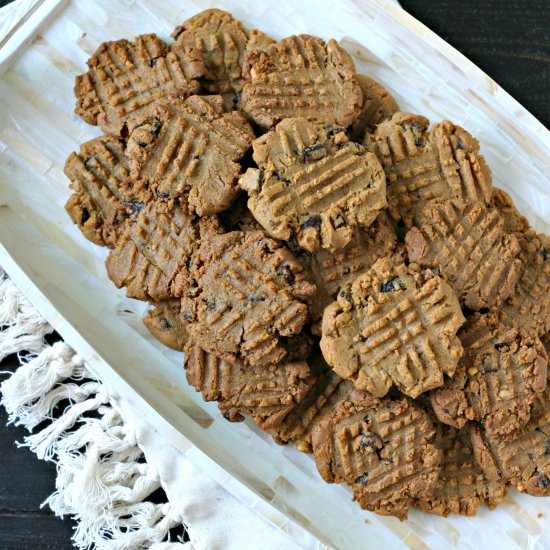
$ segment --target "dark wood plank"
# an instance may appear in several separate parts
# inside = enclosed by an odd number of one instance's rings
[[[29,513],[4,513],[0,512],[0,545],[3,550],[70,550],[73,546],[70,540],[72,533],[70,522],[64,522],[53,516],[46,516]]]
[[[62,550],[72,548],[71,538],[75,522],[69,517],[62,520],[56,517],[48,507],[39,507],[55,489],[56,468],[53,463],[38,460],[34,454],[25,448],[18,448],[14,441],[22,441],[29,432],[21,427],[7,426],[7,414],[4,408],[0,406],[0,456],[3,464],[0,470],[0,547],[4,549],[49,548]],[[16,356],[12,356],[0,363],[0,371],[12,371],[19,365]]]
[[[548,0],[410,0],[402,0],[401,4],[406,10],[463,53],[487,73],[541,121],[546,127],[550,127],[550,103],[548,99],[550,87],[550,4]]]

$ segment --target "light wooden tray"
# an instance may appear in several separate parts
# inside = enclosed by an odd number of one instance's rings
[[[131,402],[164,436],[240,499],[309,547],[366,548],[550,548],[550,499],[528,497],[511,491],[504,504],[492,513],[482,509],[475,518],[440,518],[413,511],[406,523],[361,511],[346,488],[322,482],[311,459],[290,447],[278,447],[252,423],[229,424],[184,381],[182,355],[165,349],[148,335],[141,322],[145,304],[125,298],[108,280],[104,268],[105,250],[88,243],[71,223],[63,208],[69,192],[62,168],[67,155],[99,132],[73,116],[73,77],[84,70],[85,61],[102,41],[154,31],[166,40],[174,26],[208,6],[226,8],[251,27],[258,27],[277,38],[303,32],[339,39],[355,58],[358,70],[384,82],[405,110],[421,112],[435,121],[448,117],[478,136],[497,185],[506,188],[537,229],[548,231],[550,218],[550,133],[511,97],[467,59],[390,1],[378,0],[303,1],[277,0],[202,2],[120,0],[78,1],[42,0],[39,11],[19,33],[16,44],[10,42],[0,50],[0,252],[0,264],[69,343],[88,361],[114,393]]]

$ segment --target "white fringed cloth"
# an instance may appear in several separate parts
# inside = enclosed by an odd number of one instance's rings
[[[40,459],[52,461],[57,465],[56,491],[44,502],[59,516],[72,515],[78,524],[72,540],[79,549],[137,550],[142,549],[165,550],[232,549],[293,550],[301,547],[286,535],[252,512],[170,445],[124,403],[115,399],[76,353],[62,341],[49,345],[44,338],[53,329],[20,292],[0,268],[0,361],[12,354],[17,353],[22,365],[13,373],[1,373],[7,377],[0,385],[1,401],[8,413],[10,423],[23,426],[32,433],[17,445],[29,448]],[[169,542],[169,530],[183,525],[190,541]],[[166,495],[166,503],[153,503],[147,498],[161,487]],[[54,415],[55,406],[68,404],[61,413]],[[33,433],[38,424],[42,429]]]

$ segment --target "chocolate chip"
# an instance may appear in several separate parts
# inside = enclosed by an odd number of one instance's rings
[[[157,196],[162,199],[166,199],[170,198],[170,194],[166,192],[160,191],[157,190],[156,193]]]
[[[350,293],[343,290],[339,292],[339,296],[347,301],[351,302],[351,295]]]
[[[316,144],[306,147],[303,151],[303,162],[310,163],[319,160],[325,156],[326,152],[324,143],[320,144]]]
[[[550,479],[546,476],[541,474],[539,478],[539,485],[543,487],[545,489],[547,489],[550,483]]]
[[[363,422],[367,423],[368,425],[370,422],[370,418],[368,414],[363,417]]]
[[[398,277],[386,282],[381,285],[380,290],[383,293],[393,292],[399,290],[406,290],[406,286],[403,281],[401,281]]]
[[[306,217],[306,218],[302,224],[302,228],[304,229],[309,228],[316,228],[320,227],[321,221],[321,220],[320,216],[315,215],[311,216]]]
[[[256,294],[250,293],[252,294],[248,295],[244,302],[245,306],[246,305],[253,303],[259,303],[265,301],[266,298],[262,296]]]
[[[548,256],[548,251],[544,248],[542,249],[541,249],[539,253],[541,257],[542,257],[544,261],[546,261]]]
[[[277,275],[281,278],[288,284],[293,284],[295,277],[289,265],[284,263],[276,266],[275,270]]]
[[[461,150],[465,150],[464,143],[460,137],[458,137],[457,140],[456,148]]]
[[[145,203],[134,199],[130,201],[124,201],[123,204],[124,207],[134,213],[137,213],[142,211],[145,207]]]
[[[186,311],[183,315],[184,320],[187,321],[191,321],[193,319],[193,315],[191,313],[187,312]]]
[[[195,155],[193,158],[194,160],[201,161],[203,160],[203,156],[199,155]]]
[[[331,137],[338,133],[345,132],[345,128],[339,126],[335,126],[332,124],[326,124],[325,127],[328,133]]]
[[[360,476],[355,479],[355,483],[359,483],[363,485],[365,485],[367,484],[368,472],[365,472],[364,474]]]
[[[376,444],[376,437],[372,434],[363,434],[361,437],[360,443],[360,447],[365,448],[369,447],[374,449],[377,447]]]
[[[161,321],[161,325],[164,330],[170,330],[172,327],[171,323],[165,318],[162,318]]]
[[[424,144],[424,139],[421,137],[415,137],[414,142],[416,146],[423,146]]]

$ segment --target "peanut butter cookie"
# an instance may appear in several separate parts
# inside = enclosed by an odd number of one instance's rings
[[[323,315],[321,347],[324,357],[338,375],[352,380],[356,388],[368,391],[379,398],[386,395],[394,383],[404,393],[414,398],[424,392],[443,385],[443,374],[453,375],[463,351],[457,332],[464,320],[456,295],[443,280],[429,272],[421,272],[416,266],[394,265],[390,259],[381,259],[366,273],[356,279],[350,289],[340,291],[337,300],[326,308]]]

